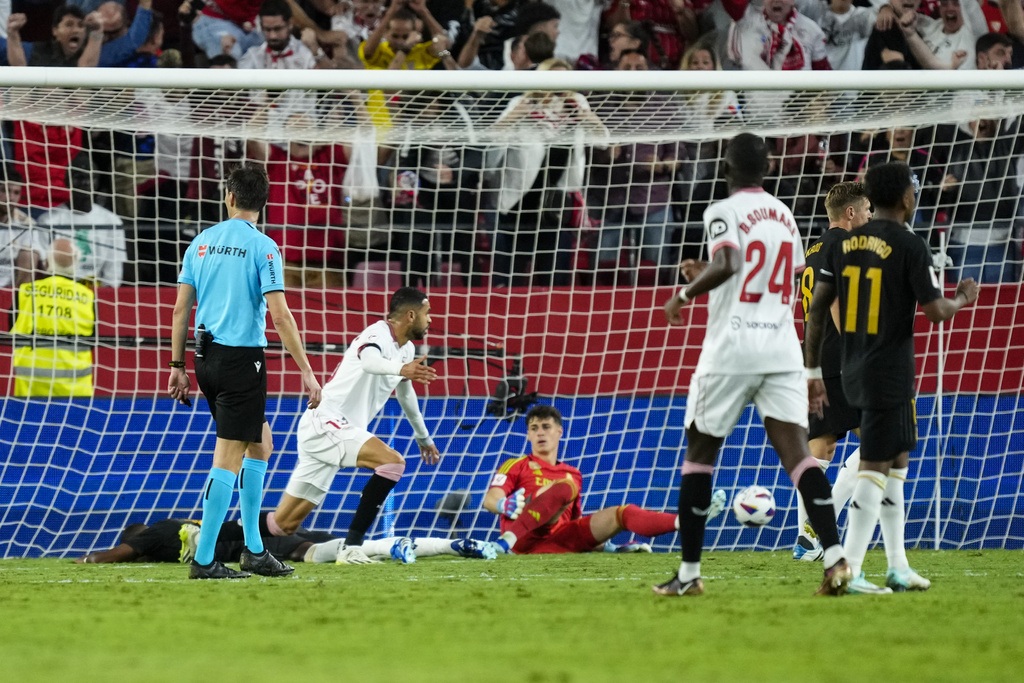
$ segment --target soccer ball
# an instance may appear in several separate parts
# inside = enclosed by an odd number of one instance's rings
[[[744,489],[735,496],[733,502],[733,511],[738,521],[745,526],[755,528],[768,524],[774,517],[776,510],[776,505],[772,492],[761,486],[754,485]]]

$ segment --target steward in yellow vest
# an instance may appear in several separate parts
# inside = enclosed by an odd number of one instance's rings
[[[14,395],[19,397],[36,396],[60,397],[93,395],[93,355],[90,340],[95,330],[95,303],[93,290],[73,280],[75,249],[69,239],[57,238],[52,245],[50,263],[54,276],[20,285],[18,300],[18,314],[11,332],[15,335],[35,335],[31,345],[17,345],[14,354]]]

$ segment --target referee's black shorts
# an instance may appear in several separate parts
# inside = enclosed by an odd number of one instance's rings
[[[261,442],[265,417],[267,382],[267,375],[264,349],[260,347],[233,347],[211,343],[203,358],[195,357],[195,367],[198,384],[208,401],[211,413],[216,423],[218,437],[234,441]]]
[[[823,417],[819,418],[812,413],[809,417],[809,439],[815,439],[829,435],[834,436],[837,440],[843,437],[846,433],[859,427],[861,418],[860,411],[849,404],[843,390],[841,377],[825,377],[824,381],[828,403],[823,409]]]
[[[861,460],[873,462],[883,462],[895,459],[899,454],[915,450],[917,442],[916,408],[912,398],[895,406],[883,409],[862,409],[862,417],[860,438]]]

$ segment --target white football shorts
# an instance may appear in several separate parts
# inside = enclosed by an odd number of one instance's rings
[[[809,406],[806,379],[803,371],[746,375],[694,374],[691,380],[685,415],[685,428],[694,425],[699,432],[716,437],[723,438],[729,435],[739,420],[747,404],[753,401],[762,419],[770,418],[807,427]]]
[[[330,489],[333,478],[341,467],[354,468],[361,448],[373,435],[366,430],[350,424],[343,418],[324,415],[315,410],[308,410],[301,417],[297,432],[297,462],[286,488],[286,492],[295,497],[320,505]]]

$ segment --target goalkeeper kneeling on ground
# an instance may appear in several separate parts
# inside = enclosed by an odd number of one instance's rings
[[[579,469],[558,460],[558,446],[563,433],[561,413],[553,407],[540,405],[531,409],[526,417],[531,454],[505,461],[494,476],[483,502],[484,508],[499,516],[501,535],[493,544],[498,552],[524,554],[589,552],[603,548],[610,551],[650,551],[650,544],[634,542],[616,547],[609,542],[619,532],[626,530],[642,536],[652,537],[676,531],[678,527],[678,514],[650,511],[631,504],[604,508],[591,515],[583,516],[579,497],[582,486],[582,474]],[[725,507],[725,491],[717,491],[713,497],[709,518],[716,516]]]

